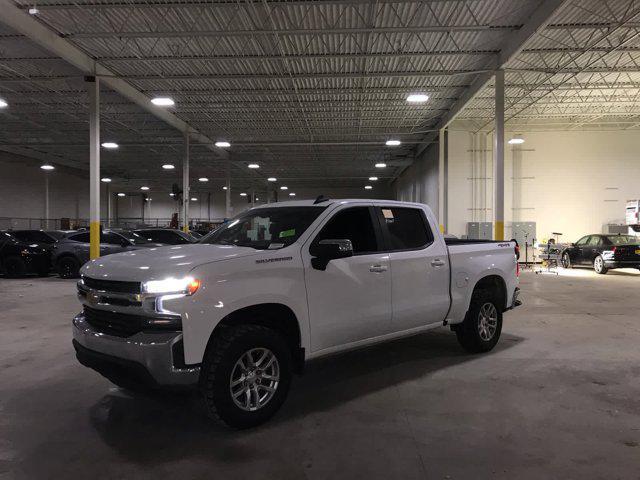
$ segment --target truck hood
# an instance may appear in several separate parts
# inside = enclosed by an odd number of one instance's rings
[[[147,248],[109,255],[86,263],[81,270],[81,274],[93,278],[105,280],[136,281],[161,280],[170,277],[178,277],[187,275],[192,269],[203,264],[258,254],[262,252],[252,248],[227,245],[192,244],[190,245],[168,246],[157,248]]]

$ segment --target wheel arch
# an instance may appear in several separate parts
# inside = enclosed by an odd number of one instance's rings
[[[206,348],[207,350],[211,346],[213,339],[221,330],[232,326],[245,325],[260,325],[274,330],[282,335],[290,348],[293,362],[294,372],[301,373],[303,369],[305,356],[305,352],[301,345],[302,339],[300,324],[296,315],[290,307],[281,303],[261,303],[240,308],[226,315],[216,326],[212,332],[208,341]]]
[[[502,306],[503,310],[506,310],[508,296],[507,287],[504,279],[499,275],[492,274],[481,278],[476,283],[473,289],[471,297],[473,298],[477,291],[482,290],[487,290],[496,292],[498,296],[497,300],[499,301]]]

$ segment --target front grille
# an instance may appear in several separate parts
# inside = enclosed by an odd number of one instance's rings
[[[83,282],[88,288],[110,292],[120,293],[141,294],[141,286],[140,282],[117,281],[96,279],[88,277],[83,277]]]
[[[146,317],[103,310],[99,310],[84,306],[84,313],[86,321],[95,329],[100,332],[110,335],[121,337],[129,337],[144,330]]]

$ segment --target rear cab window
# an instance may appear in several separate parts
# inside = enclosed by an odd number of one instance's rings
[[[396,251],[420,250],[426,248],[434,242],[434,236],[424,213],[421,209],[408,207],[375,207],[378,209],[380,221],[387,240],[389,251]]]

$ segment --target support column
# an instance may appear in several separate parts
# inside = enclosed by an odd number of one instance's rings
[[[230,162],[227,162],[226,169],[226,184],[225,199],[226,205],[225,216],[227,219],[231,217],[231,194],[230,171]]]
[[[439,132],[439,170],[438,168],[439,177],[438,192],[439,190],[438,209],[438,215],[441,233],[446,233],[448,230],[448,130],[442,128]]]
[[[189,174],[189,133],[185,131],[184,138],[184,147],[183,170],[183,231],[188,233],[189,229],[189,205],[190,197]]]
[[[97,259],[100,255],[100,145],[100,114],[99,79],[95,77],[87,77],[87,85],[89,93],[89,101],[90,169],[89,176],[90,182],[90,259]]]
[[[49,201],[49,177],[48,172],[45,171],[45,228],[49,230],[49,218],[50,214]]]
[[[504,70],[497,70],[495,73],[495,121],[493,154],[494,158],[494,204],[495,240],[504,240],[504,107],[505,103],[504,96]]]
[[[111,213],[112,201],[111,196],[110,187],[109,183],[106,183],[106,187],[107,207],[107,227],[111,228],[111,219],[112,215]]]

